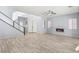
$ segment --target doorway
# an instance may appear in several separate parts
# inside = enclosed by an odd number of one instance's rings
[[[28,21],[27,17],[18,16],[18,21],[17,21],[19,25],[23,26],[24,28],[25,26],[25,32],[28,32],[28,28],[27,24],[28,26]],[[21,28],[20,27],[20,29],[21,29]],[[24,29],[23,28],[23,30],[24,30]]]
[[[33,19],[32,19],[28,21],[28,32],[37,32],[37,21],[36,21]]]

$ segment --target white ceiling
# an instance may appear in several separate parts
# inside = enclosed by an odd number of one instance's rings
[[[16,9],[18,11],[25,12],[23,13],[28,13],[40,16],[42,16],[45,11],[46,13],[49,9],[54,11],[56,14],[56,16],[62,15],[75,13],[79,12],[79,7],[78,6],[74,6],[69,8],[68,6],[17,6],[12,8]]]

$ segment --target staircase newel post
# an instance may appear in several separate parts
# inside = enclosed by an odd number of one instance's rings
[[[25,34],[25,26],[24,28],[24,36]]]
[[[14,26],[14,20],[13,22],[13,28]]]

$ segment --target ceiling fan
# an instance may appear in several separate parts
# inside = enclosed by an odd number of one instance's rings
[[[43,13],[45,15],[52,16],[57,14],[53,11],[53,10],[49,10]]]
[[[74,6],[68,6],[70,8]]]

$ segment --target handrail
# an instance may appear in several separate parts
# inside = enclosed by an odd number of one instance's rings
[[[25,36],[25,27],[21,26],[21,25],[14,21],[9,17],[7,15],[0,11],[1,15],[2,14],[12,21],[13,21],[13,25],[12,25],[5,21],[0,18],[0,20],[11,26],[16,29],[23,33],[24,33]],[[14,22],[15,23],[24,29],[24,31],[23,31],[19,29],[14,26]]]
[[[2,12],[0,10],[0,13],[4,15],[12,21],[16,23],[18,25],[22,27],[24,26],[22,26],[16,22],[12,20],[12,19]]]
[[[0,20],[11,26],[14,27],[5,21],[1,19]],[[22,32],[24,32],[20,30],[15,27],[13,28],[15,28],[20,31]]]

